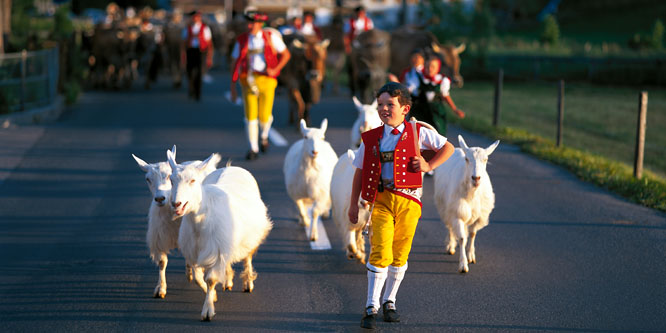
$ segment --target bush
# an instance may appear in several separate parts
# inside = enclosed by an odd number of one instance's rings
[[[560,33],[559,26],[554,16],[549,15],[544,18],[542,28],[541,41],[548,44],[553,45],[558,45],[560,37]]]
[[[77,80],[68,80],[64,85],[63,91],[65,98],[65,102],[67,105],[71,105],[75,103],[76,102],[81,91],[81,86]]]

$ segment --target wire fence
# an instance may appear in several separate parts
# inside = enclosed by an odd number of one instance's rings
[[[31,52],[23,51],[19,53],[0,54],[0,114],[4,108],[4,113],[24,111],[49,105],[56,99],[59,70],[59,51],[57,47],[49,49]]]

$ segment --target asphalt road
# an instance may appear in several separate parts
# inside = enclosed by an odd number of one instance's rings
[[[333,249],[322,251],[311,250],[302,227],[298,226],[296,208],[286,194],[281,167],[288,147],[274,147],[257,161],[246,162],[242,109],[227,103],[222,94],[228,87],[228,73],[214,73],[215,82],[204,86],[203,100],[198,103],[187,99],[185,90],[174,91],[165,80],[148,92],[138,82],[132,90],[87,92],[56,124],[0,130],[0,330],[8,332],[113,331],[357,331],[365,302],[366,278],[365,267],[346,259],[333,220],[323,221]],[[379,323],[379,329],[414,331],[666,331],[666,214],[635,205],[596,187],[579,181],[562,169],[520,153],[516,147],[501,143],[490,159],[488,170],[498,199],[489,224],[477,237],[477,262],[466,275],[457,273],[458,256],[444,255],[445,228],[432,203],[432,178],[426,178],[423,217],[417,230],[406,276],[399,293],[397,305],[403,319],[401,323]],[[178,147],[178,160],[201,159],[216,151],[254,173],[275,225],[253,261],[259,274],[253,294],[242,293],[239,277],[232,292],[220,292],[213,322],[199,322],[204,293],[184,278],[184,261],[177,251],[171,254],[167,274],[168,289],[166,299],[152,299],[158,269],[149,260],[145,239],[147,210],[151,199],[141,171],[131,157],[131,152],[150,162],[166,160],[165,151],[175,143]],[[325,95],[323,101],[313,109],[313,123],[329,118],[328,138],[339,155],[346,151],[355,111],[349,97]],[[276,128],[292,143],[300,134],[287,124],[286,99],[280,94],[275,105]],[[450,128],[450,139],[461,132],[470,146],[488,146],[492,140]]]

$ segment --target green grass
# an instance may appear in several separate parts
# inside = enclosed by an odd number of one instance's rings
[[[458,106],[467,112],[467,118],[454,121],[467,129],[519,145],[523,150],[543,159],[562,165],[582,179],[599,185],[646,206],[666,211],[666,162],[662,159],[666,151],[666,93],[662,90],[649,91],[644,177],[638,180],[633,177],[633,162],[638,102],[638,91],[631,88],[598,87],[582,84],[569,85],[565,90],[565,107],[563,147],[555,147],[557,103],[557,88],[555,84],[537,83],[505,83],[502,99],[502,109],[499,129],[491,126],[494,90],[492,83],[467,82],[464,89],[452,90],[452,96]]]

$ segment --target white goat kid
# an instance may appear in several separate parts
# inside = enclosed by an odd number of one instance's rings
[[[200,267],[204,269],[207,292],[201,314],[202,320],[209,321],[215,314],[214,303],[217,299],[215,287],[218,282],[226,280],[233,263],[243,260],[245,264],[243,275],[245,292],[252,292],[257,275],[252,266],[252,257],[272,227],[265,205],[261,198],[257,182],[247,170],[231,166],[217,170],[206,177],[204,172],[213,155],[199,165],[178,166],[171,152],[167,151],[168,162],[173,169],[171,179],[173,185],[171,205],[176,216],[183,216],[178,240],[180,248],[187,261],[195,267]]]
[[[170,200],[171,190],[170,178],[172,170],[168,162],[161,162],[150,164],[132,154],[139,167],[145,172],[145,179],[153,197],[149,210],[146,240],[150,253],[150,258],[159,266],[159,277],[154,292],[154,298],[165,298],[167,286],[165,272],[167,266],[169,251],[178,247],[178,233],[182,219],[174,217],[168,204]],[[188,281],[192,281],[194,275],[199,286],[206,290],[206,286],[200,271],[193,271],[189,264],[186,264],[186,274]],[[209,173],[214,170],[221,159],[220,155],[216,154],[205,172]],[[182,164],[200,163],[201,161],[189,161]],[[173,156],[177,153],[175,144],[172,149]]]
[[[283,169],[288,194],[298,207],[301,225],[310,226],[310,241],[317,241],[317,222],[320,215],[327,219],[331,207],[330,186],[333,170],[338,158],[332,147],[325,139],[325,134],[327,127],[327,119],[323,119],[320,128],[308,128],[304,120],[301,120],[300,127],[303,138],[295,142],[289,149],[285,158]],[[311,222],[306,209],[312,205],[312,220]]]
[[[489,216],[494,207],[495,198],[491,182],[486,167],[489,155],[494,151],[499,143],[499,139],[487,148],[473,147],[469,149],[462,136],[458,136],[460,146],[447,161],[435,170],[434,180],[435,186],[434,200],[440,217],[445,223],[449,231],[448,243],[446,250],[448,254],[455,254],[457,242],[460,242],[459,273],[465,273],[469,271],[468,263],[476,263],[475,248],[474,242],[478,231],[489,224]]]
[[[377,110],[377,102],[376,98],[372,105],[363,105],[354,95],[353,101],[358,111],[358,116],[353,125],[351,131],[351,141],[350,148],[355,150],[360,146],[362,133],[369,130],[380,126],[382,123]]]
[[[341,235],[346,254],[348,259],[355,259],[364,265],[366,261],[365,242],[362,232],[365,223],[370,215],[369,206],[364,200],[359,198],[359,215],[357,224],[352,224],[349,220],[348,213],[350,202],[349,197],[352,190],[354,176],[356,168],[351,164],[355,157],[356,151],[348,150],[345,154],[341,155],[334,169],[331,184],[332,214]]]

